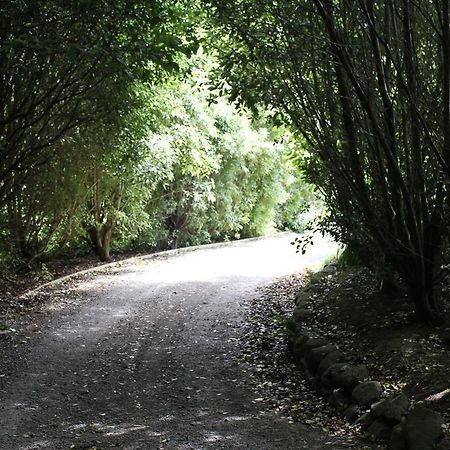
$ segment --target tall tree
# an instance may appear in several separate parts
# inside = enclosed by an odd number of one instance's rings
[[[380,0],[323,0],[275,2],[271,0],[213,1],[215,18],[224,27],[229,37],[221,48],[223,75],[230,83],[224,87],[232,97],[251,106],[261,102],[282,114],[303,136],[309,145],[310,155],[306,165],[311,179],[319,185],[332,212],[328,226],[344,243],[363,247],[379,258],[401,276],[418,317],[423,321],[438,322],[442,319],[443,307],[439,285],[442,253],[445,237],[449,164],[449,33],[447,0],[425,2]]]
[[[14,195],[35,167],[46,162],[53,152],[61,148],[64,141],[91,121],[106,117],[111,120],[121,111],[127,87],[136,78],[154,81],[169,71],[177,70],[176,59],[180,53],[190,54],[195,48],[196,37],[189,31],[196,14],[187,11],[182,0],[171,2],[162,0],[148,1],[112,0],[32,0],[25,2],[6,0],[0,4],[0,144],[0,207]]]

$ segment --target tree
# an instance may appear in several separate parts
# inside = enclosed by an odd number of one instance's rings
[[[436,323],[442,319],[443,307],[439,286],[442,252],[444,247],[447,215],[450,135],[449,108],[449,33],[447,1],[416,2],[409,0],[394,2],[387,0],[327,0],[275,2],[267,0],[213,1],[215,18],[227,32],[229,37],[221,49],[223,61],[222,74],[229,84],[223,86],[232,97],[252,107],[260,101],[289,121],[308,143],[309,155],[305,165],[310,179],[318,185],[332,213],[328,228],[345,243],[364,248],[401,276],[419,319]]]
[[[130,84],[134,79],[159,80],[167,73],[179,69],[175,61],[180,53],[190,54],[195,50],[196,38],[190,31],[195,14],[193,5],[188,15],[183,1],[168,2],[160,0],[150,2],[142,1],[114,0],[106,2],[102,0],[33,0],[25,2],[6,0],[0,4],[0,102],[2,106],[0,111],[0,207],[17,192],[32,171],[38,166],[46,163],[53,153],[63,149],[65,141],[89,123],[105,118],[111,122],[127,106],[123,102]]]
[[[131,240],[140,231],[145,228],[148,217],[145,211],[145,204],[149,195],[144,184],[139,183],[144,179],[140,175],[138,169],[120,164],[120,175],[117,171],[119,168],[103,157],[100,161],[96,161],[91,164],[88,180],[92,186],[87,196],[85,203],[82,223],[93,250],[101,261],[108,261],[110,257],[110,251],[114,238],[123,237],[127,241]]]
[[[29,262],[47,258],[61,250],[79,234],[79,211],[85,200],[87,193],[85,187],[85,171],[78,170],[79,163],[67,147],[64,153],[61,153],[49,163],[38,167],[29,177],[26,183],[21,185],[14,196],[8,199],[6,207],[0,212],[0,227],[8,231],[4,241],[9,246],[8,253],[17,254]]]
[[[91,126],[80,138],[77,143],[87,157],[83,161],[81,169],[84,174],[84,184],[83,188],[86,192],[85,199],[81,213],[82,217],[82,225],[92,249],[102,262],[109,260],[111,247],[114,241],[120,241],[128,243],[147,227],[148,216],[145,210],[146,205],[154,187],[155,180],[159,175],[147,170],[146,165],[149,157],[144,139],[155,116],[148,106],[150,87],[136,82],[128,91],[129,111],[121,116],[117,123],[111,124],[101,122]]]
[[[174,247],[227,239],[260,235],[275,227],[276,212],[287,188],[284,181],[287,169],[283,156],[284,144],[275,142],[265,124],[252,124],[244,112],[238,113],[233,105],[228,104],[222,99],[216,98],[216,103],[208,104],[209,93],[204,85],[200,87],[198,80],[206,81],[208,73],[204,71],[188,83],[173,84],[155,91],[157,107],[155,117],[160,116],[159,125],[147,137],[148,165],[156,168],[152,171],[162,174],[152,195],[147,210],[149,216],[166,223],[166,238]]]
[[[213,110],[216,131],[212,140],[216,152],[220,158],[220,168],[214,175],[214,190],[215,198],[208,211],[209,232],[213,240],[248,237],[262,235],[275,228],[275,217],[281,202],[288,193],[286,183],[287,167],[285,159],[285,144],[276,141],[271,132],[272,128],[265,120],[251,121],[246,113],[238,114],[234,106],[226,103],[223,98],[217,102]]]
[[[6,205],[0,209],[0,233],[5,239],[0,250],[20,255],[23,259],[41,261],[63,251],[86,248],[86,242],[101,260],[108,260],[112,248],[125,248],[134,245],[145,249],[175,247],[261,234],[274,226],[280,201],[288,196],[284,178],[287,171],[283,142],[276,143],[273,131],[264,121],[252,123],[244,112],[239,113],[234,106],[219,98],[211,104],[210,93],[204,84],[208,82],[208,72],[203,66],[208,58],[200,53],[190,61],[180,59],[185,66],[181,70],[190,75],[184,79],[172,77],[158,83],[135,81],[120,92],[120,109],[112,114],[100,115],[95,122],[88,122],[68,133],[55,147],[56,151],[45,162],[29,169],[24,183],[17,171],[13,173],[15,189],[5,201]],[[112,95],[112,106],[119,105]],[[113,86],[107,83],[105,92]]]

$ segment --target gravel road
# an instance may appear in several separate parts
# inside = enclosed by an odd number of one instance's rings
[[[249,300],[257,295],[255,291],[278,277],[303,270],[306,265],[319,261],[332,250],[333,245],[320,238],[305,256],[299,256],[291,245],[292,235],[283,234],[272,238],[243,241],[148,259],[139,260],[102,272],[84,276],[73,285],[51,286],[55,299],[44,312],[18,322],[16,331],[0,339],[0,449],[165,449],[336,449],[327,436],[302,424],[293,424],[273,413],[263,411],[251,388],[249,369],[239,358],[241,326]]]

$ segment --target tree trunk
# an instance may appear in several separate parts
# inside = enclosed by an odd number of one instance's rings
[[[439,325],[443,323],[445,319],[442,304],[442,300],[440,290],[435,283],[414,283],[409,290],[409,296],[414,303],[415,307],[415,316],[419,322],[428,323],[432,325]]]
[[[33,258],[34,254],[32,249],[27,240],[27,224],[20,215],[16,201],[12,201],[7,203],[8,209],[8,225],[13,241],[13,246],[25,260],[29,260]]]
[[[108,261],[110,258],[110,248],[112,233],[114,228],[114,224],[108,223],[99,228],[95,226],[86,227],[86,230],[90,239],[92,248],[101,261]]]
[[[442,324],[445,320],[444,313],[444,305],[442,299],[440,278],[441,276],[442,238],[437,232],[434,236],[428,236],[428,243],[424,258],[417,257],[414,262],[414,266],[406,273],[403,278],[406,284],[409,298],[413,303],[415,307],[415,314],[418,321],[436,325]]]
[[[114,224],[110,222],[107,222],[102,228],[102,255],[101,253],[100,258],[102,261],[106,261],[110,259],[110,246],[112,238],[112,234],[114,229]]]
[[[443,88],[443,135],[444,139],[443,148],[443,153],[447,178],[450,178],[450,21],[449,0],[442,0],[442,64]]]

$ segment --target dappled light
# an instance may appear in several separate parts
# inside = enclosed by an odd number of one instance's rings
[[[448,385],[450,328],[450,0],[282,0],[26,0],[0,0],[0,424],[0,449],[99,450],[105,448],[179,450],[227,448],[333,450],[350,447],[366,450],[388,446],[390,450],[429,450],[450,448],[450,389]]]
[[[65,307],[51,309],[52,327],[42,327],[42,337],[36,344],[28,368],[17,381],[11,380],[5,387],[2,426],[9,430],[5,438],[26,446],[30,439],[38,441],[43,434],[52,436],[50,447],[77,445],[117,445],[123,448],[127,443],[184,448],[196,445],[209,448],[269,440],[275,435],[280,442],[292,441],[299,427],[287,428],[288,423],[269,414],[262,414],[255,396],[246,386],[246,377],[250,370],[239,358],[240,338],[247,299],[260,286],[275,278],[301,270],[333,253],[337,246],[319,235],[306,258],[295,252],[292,234],[281,234],[270,238],[251,240],[167,254],[163,257],[143,259],[140,264],[120,263],[120,270],[95,271],[73,280],[66,280],[72,303],[71,312]],[[56,285],[52,303],[65,302],[64,287]],[[24,437],[19,430],[32,427],[34,436]],[[322,439],[312,431],[311,442]],[[272,430],[272,421],[280,424],[278,429]]]

